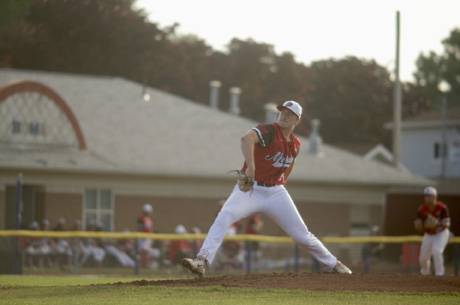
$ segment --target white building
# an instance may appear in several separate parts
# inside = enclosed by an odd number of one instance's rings
[[[446,118],[444,122],[440,111],[435,111],[424,113],[419,116],[407,120],[402,123],[401,140],[401,163],[412,172],[423,176],[432,178],[451,179],[460,178],[460,106],[456,106],[448,110]],[[445,151],[443,148],[445,143]]]

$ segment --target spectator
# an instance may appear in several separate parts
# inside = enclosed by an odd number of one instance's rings
[[[66,239],[58,238],[53,241],[54,251],[56,262],[61,269],[64,269],[71,266],[72,251],[69,243]],[[54,227],[54,231],[65,231],[66,219],[61,217],[58,221],[57,225]]]
[[[255,235],[260,234],[261,231],[263,227],[263,221],[260,215],[261,214],[255,214],[251,215],[248,219],[245,232],[247,234]],[[258,259],[260,256],[260,245],[258,241],[247,241],[247,251],[250,251],[251,255],[250,254],[251,261],[255,264],[257,263]]]
[[[192,255],[192,247],[189,241],[187,240],[174,240],[170,242],[168,250],[168,257],[171,262],[175,265],[179,264],[183,258],[187,257]],[[175,233],[178,234],[186,234],[187,232],[186,228],[182,225],[181,224],[176,226]]]
[[[82,238],[74,238],[70,239],[70,245],[72,253],[72,265],[75,266],[80,266],[83,258],[84,257],[84,253],[83,246],[84,248],[84,243]],[[77,219],[74,223],[73,230],[76,231],[82,231],[81,221]]]
[[[23,240],[24,243],[23,246],[25,254],[25,262],[28,267],[35,268],[39,267],[42,254],[41,249],[41,239],[32,237],[27,239]],[[38,222],[34,221],[29,225],[29,230],[35,231],[39,231],[39,226]]]
[[[201,247],[203,241],[202,240],[194,239],[191,243],[192,247],[193,255],[196,256]],[[192,229],[192,233],[196,235],[200,235],[202,233],[200,228],[198,227],[193,227]]]
[[[373,258],[380,254],[383,249],[383,244],[381,243],[371,242],[363,245],[361,252],[361,256],[363,264],[363,269],[364,273],[369,273],[370,271]],[[375,225],[370,227],[370,236],[378,236],[380,231],[378,226]]]
[[[98,239],[88,238],[83,244],[82,248],[83,252],[81,263],[81,265],[90,264],[94,263],[96,266],[100,266],[104,260],[106,253],[103,246],[103,242]],[[101,224],[94,223],[90,227],[97,231],[103,228]]]
[[[138,248],[140,260],[140,265],[143,267],[158,268],[158,263],[156,260],[160,255],[160,251],[157,249],[152,247],[152,239],[138,239]],[[137,221],[138,227],[138,231],[148,233],[154,233],[154,225],[152,217],[153,209],[152,205],[146,202],[143,207],[142,212]]]
[[[241,249],[241,244],[239,241],[229,240],[224,240],[221,248],[218,252],[216,258],[216,269],[221,271],[227,269],[236,269],[241,267],[244,260]],[[234,222],[230,227],[225,236],[233,236],[237,235],[240,231],[242,227],[240,222]],[[222,208],[225,203],[224,199],[218,202],[219,211],[215,214],[218,214]]]
[[[223,242],[222,251],[219,251],[219,255],[218,259],[219,265],[220,265],[218,269],[222,270],[229,269],[233,269],[233,270],[241,268],[244,260],[244,259],[240,241],[231,240],[227,240]],[[239,223],[234,223],[227,232],[226,236],[233,236],[237,235],[240,227],[241,227]]]
[[[48,237],[44,237],[40,239],[40,250],[41,254],[40,262],[41,260],[43,266],[46,267],[50,267],[54,264],[53,263],[52,257],[54,256],[54,241]],[[51,226],[49,220],[45,219],[43,219],[41,224],[42,226],[41,227],[43,231],[51,231]]]
[[[135,256],[135,254],[134,243],[132,239],[119,239],[117,245],[118,248],[122,251],[127,254],[132,258],[136,257]],[[125,228],[124,233],[129,233],[130,231],[126,229]]]
[[[125,252],[118,247],[111,243],[106,243],[104,248],[108,256],[112,257],[120,266],[125,267],[129,267],[133,268],[135,265],[135,261]]]

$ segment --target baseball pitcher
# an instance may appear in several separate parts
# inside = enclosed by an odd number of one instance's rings
[[[417,217],[414,223],[415,229],[419,232],[424,234],[420,250],[419,258],[420,266],[420,271],[422,275],[429,275],[431,272],[430,263],[431,265],[431,256],[433,256],[434,266],[436,276],[441,276],[445,274],[443,252],[448,242],[450,231],[449,233],[450,221],[449,212],[447,206],[443,203],[437,200],[437,190],[433,187],[426,187],[424,190],[424,204],[420,205],[418,209]]]
[[[295,159],[299,152],[300,146],[299,138],[293,134],[294,129],[299,122],[302,114],[302,108],[296,101],[287,101],[277,107],[280,112],[278,120],[272,124],[263,124],[249,130],[241,139],[241,150],[245,161],[239,173],[238,182],[214,221],[200,250],[195,259],[185,258],[182,262],[184,267],[200,277],[204,275],[207,266],[213,262],[216,252],[221,245],[225,234],[232,224],[254,213],[264,213],[270,217],[288,234],[298,243],[307,247],[313,257],[324,265],[326,270],[346,274],[352,274],[351,270],[333,256],[317,237],[310,232],[301,217],[292,199],[284,186],[293,167]]]

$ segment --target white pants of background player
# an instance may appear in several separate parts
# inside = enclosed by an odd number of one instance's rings
[[[268,216],[272,219],[289,235],[299,244],[306,246],[313,257],[328,268],[331,269],[336,266],[337,260],[328,250],[308,229],[301,217],[294,203],[284,186],[265,187],[254,185],[253,190],[248,192],[241,192],[236,185],[210,228],[206,238],[197,256],[205,258],[211,264],[219,247],[222,243],[224,237],[230,226],[241,219],[255,213],[262,213]]]
[[[440,276],[444,275],[445,271],[444,266],[443,252],[448,242],[450,233],[448,229],[444,229],[444,230],[438,233],[433,235],[425,234],[423,238],[420,250],[419,260],[421,269],[420,271],[422,275],[427,275],[431,274],[431,256],[433,256],[435,275]]]

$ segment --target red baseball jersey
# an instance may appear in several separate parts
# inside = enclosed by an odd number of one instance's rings
[[[245,233],[248,234],[258,234],[261,226],[262,224],[262,220],[259,214],[254,214],[249,217]]]
[[[137,222],[138,224],[138,231],[142,232],[146,232],[148,233],[153,232],[153,221],[151,217],[150,216],[142,215],[140,216],[139,217]]]
[[[432,229],[424,228],[424,232],[432,235],[442,231],[448,226],[450,222],[449,213],[447,206],[442,202],[438,201],[431,210],[430,205],[424,204],[420,205],[418,209],[417,218],[424,222],[427,218],[429,214],[438,220],[438,225]]]
[[[287,178],[285,175],[286,170],[293,164],[295,159],[298,154],[300,147],[300,141],[298,137],[294,135],[291,135],[289,141],[283,136],[279,125],[275,123],[271,124],[262,124],[252,128],[258,136],[259,143],[255,145],[254,151],[255,173],[255,180],[260,183],[274,185],[281,185],[287,183]],[[245,171],[247,167],[246,163],[244,163],[242,170]]]

